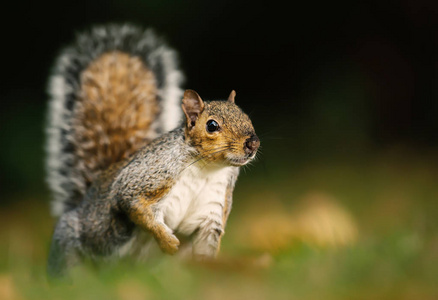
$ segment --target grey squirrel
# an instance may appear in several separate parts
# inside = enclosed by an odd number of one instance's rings
[[[182,91],[181,86],[183,76],[177,65],[176,53],[149,29],[145,31],[132,25],[108,25],[94,28],[78,36],[74,45],[63,50],[57,60],[49,84],[50,97],[47,132],[47,156],[48,182],[54,196],[52,213],[59,218],[53,234],[48,261],[48,274],[53,277],[63,275],[84,257],[95,259],[127,255],[141,256],[151,244],[158,245],[163,252],[173,255],[180,248],[179,236],[188,238],[187,246],[195,259],[210,259],[216,257],[232,203],[232,194],[240,167],[255,158],[260,143],[250,119],[234,102],[236,94],[233,90],[226,101],[205,101],[193,90]]]

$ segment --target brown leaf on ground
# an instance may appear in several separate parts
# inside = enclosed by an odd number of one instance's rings
[[[318,247],[339,247],[351,245],[355,242],[358,234],[357,226],[353,216],[333,197],[324,193],[318,193],[312,192],[299,199],[297,206],[293,208],[287,207],[278,199],[269,199],[269,208],[264,205],[255,205],[251,211],[247,211],[243,217],[238,230],[236,230],[236,238],[241,242],[258,251],[266,251],[270,253],[275,253],[289,248],[298,242]]]
[[[0,274],[0,299],[5,300],[18,300],[23,298],[18,294],[18,293],[16,288],[10,275],[6,274],[2,274],[1,276]]]

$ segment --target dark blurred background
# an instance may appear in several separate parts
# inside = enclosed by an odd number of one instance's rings
[[[3,203],[10,196],[44,191],[43,174],[43,131],[47,99],[46,84],[52,63],[59,50],[73,39],[76,33],[94,24],[113,22],[129,22],[157,29],[180,54],[181,65],[186,75],[185,87],[197,90],[204,99],[226,98],[232,88],[237,91],[237,103],[250,113],[263,144],[262,168],[269,173],[269,160],[293,164],[315,159],[352,158],[363,159],[371,152],[392,147],[404,147],[433,153],[437,143],[438,122],[437,79],[438,2],[422,0],[384,1],[302,1],[298,2],[254,1],[213,1],[127,0],[123,1],[9,2],[10,8],[4,9],[1,52],[3,77],[0,90],[1,108],[0,186]]]

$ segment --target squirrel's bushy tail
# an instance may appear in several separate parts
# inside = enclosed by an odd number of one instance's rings
[[[82,199],[87,188],[100,171],[129,155],[147,143],[148,140],[174,128],[179,124],[181,116],[180,101],[183,92],[180,87],[183,77],[177,66],[176,53],[149,29],[145,31],[131,25],[109,25],[93,28],[88,32],[79,34],[74,44],[63,50],[56,61],[49,83],[50,100],[49,104],[47,134],[47,156],[48,182],[54,196],[52,208],[52,213],[57,216],[77,206]]]

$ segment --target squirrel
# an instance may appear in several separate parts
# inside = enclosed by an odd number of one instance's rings
[[[95,27],[78,35],[75,43],[62,51],[56,61],[49,82],[49,100],[47,134],[47,180],[54,197],[52,204],[52,214],[59,218],[55,227],[49,253],[47,270],[50,277],[62,276],[85,257],[94,260],[127,255],[141,256],[151,244],[156,245],[166,254],[175,254],[180,248],[180,237],[187,238],[190,252],[194,259],[207,260],[216,258],[232,204],[232,195],[239,172],[239,168],[254,159],[260,144],[250,119],[235,103],[235,90],[231,92],[227,100],[205,101],[193,90],[181,90],[183,76],[178,67],[176,52],[151,30],[144,30],[135,26],[113,24]]]

